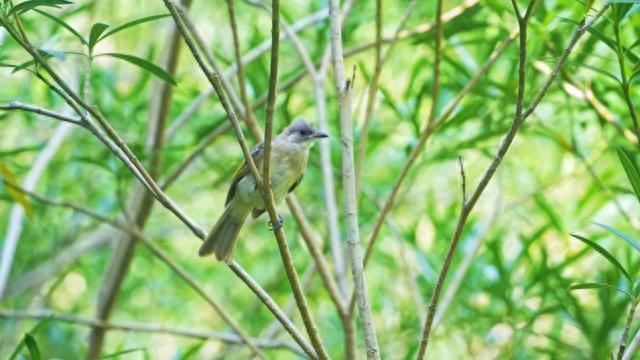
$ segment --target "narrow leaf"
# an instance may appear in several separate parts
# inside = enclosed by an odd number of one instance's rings
[[[627,176],[628,179],[639,201],[640,201],[640,171],[633,160],[629,154],[622,149],[617,147],[618,156]]]
[[[600,223],[595,222],[591,222],[594,224],[614,234],[619,237],[625,241],[637,250],[640,251],[640,242],[639,242],[622,232],[608,225]]]
[[[568,287],[568,290],[573,291],[571,290],[594,289],[600,289],[615,290],[620,292],[630,297],[631,298],[633,298],[631,294],[624,290],[612,285],[604,283],[592,282],[594,283],[582,283],[574,284]]]
[[[55,16],[49,14],[45,12],[38,9],[34,9],[34,11],[44,16],[66,29],[80,40],[82,44],[86,45],[88,44],[86,40],[72,27],[61,19]]]
[[[107,29],[110,25],[103,23],[97,23],[92,26],[92,27],[90,31],[89,40],[89,48],[93,48],[97,42],[98,42],[100,37]]]
[[[33,210],[25,194],[19,191],[8,185],[6,185],[6,190],[8,195],[15,201],[21,205],[25,213],[29,219],[33,220]],[[17,178],[4,163],[0,160],[0,174],[2,177],[4,182],[11,184],[17,184],[19,183]]]
[[[603,256],[613,264],[630,282],[632,282],[631,278],[629,274],[620,263],[616,260],[614,256],[612,255],[605,249],[593,241],[579,235],[575,234],[571,234],[571,236],[583,242],[595,250]]]
[[[170,74],[160,67],[144,59],[134,56],[125,54],[115,53],[106,53],[104,54],[100,54],[100,56],[108,56],[124,60],[135,65],[140,67],[146,70],[161,79],[173,85],[177,85],[175,81]]]
[[[26,332],[24,339],[26,345],[29,352],[29,354],[32,360],[42,360],[41,354],[37,344],[34,338],[31,334],[27,333]]]
[[[35,8],[39,6],[45,6],[58,8],[62,5],[72,4],[72,1],[62,0],[30,0],[21,3],[15,6],[10,10],[8,15],[11,15],[15,13],[20,14]]]
[[[153,21],[159,19],[170,16],[170,14],[157,14],[159,15],[154,15],[134,20],[118,26],[110,30],[102,35],[98,40],[99,41],[125,29],[147,22]]]

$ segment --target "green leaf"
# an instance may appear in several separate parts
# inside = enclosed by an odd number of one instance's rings
[[[99,40],[100,36],[105,32],[110,25],[103,23],[95,23],[90,30],[89,41],[88,45],[91,50]]]
[[[72,27],[61,19],[55,16],[49,14],[45,12],[38,9],[34,9],[34,11],[46,17],[52,21],[53,21],[64,28],[70,32],[80,40],[82,44],[87,45],[87,41]]]
[[[640,171],[633,160],[631,156],[627,152],[620,148],[616,148],[620,161],[624,169],[628,179],[639,201],[640,201]]]
[[[7,194],[15,201],[21,205],[25,213],[29,219],[33,220],[33,210],[25,194],[8,185],[6,187]],[[2,161],[0,161],[0,174],[4,182],[15,185],[19,184],[18,179]]]
[[[21,3],[15,6],[9,11],[8,15],[11,15],[15,13],[20,14],[35,8],[39,6],[45,6],[58,8],[62,5],[72,4],[72,1],[62,0],[30,0]]]
[[[591,283],[582,283],[574,284],[568,287],[568,290],[573,291],[573,290],[594,289],[600,289],[615,290],[620,292],[626,295],[630,298],[633,299],[632,295],[628,292],[615,286],[604,283],[595,282]]]
[[[29,352],[29,354],[31,358],[31,360],[42,360],[41,354],[37,344],[34,338],[31,334],[27,333],[26,332],[24,339],[26,345]]]
[[[134,20],[118,26],[103,34],[98,40],[99,41],[105,38],[126,29],[143,23],[152,21],[166,17],[170,16],[170,14],[157,14],[159,15],[154,15]]]
[[[108,56],[124,60],[135,65],[140,67],[146,70],[161,79],[175,86],[176,82],[175,81],[170,74],[160,67],[144,59],[134,56],[125,54],[115,53],[105,53],[98,56]]]
[[[637,250],[640,251],[640,242],[637,241],[629,236],[614,228],[608,225],[600,223],[595,222],[591,222],[594,224],[614,234],[622,239],[632,246]]]
[[[629,274],[621,264],[617,261],[613,255],[612,255],[605,249],[593,241],[579,235],[575,234],[571,234],[571,236],[583,242],[595,250],[603,256],[608,260],[631,282],[632,282],[631,278]]]

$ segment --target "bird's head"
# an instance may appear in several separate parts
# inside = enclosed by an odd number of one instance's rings
[[[304,145],[309,146],[316,140],[329,137],[327,134],[313,127],[310,123],[305,120],[297,120],[286,128],[283,132],[284,137],[290,142],[300,145]]]

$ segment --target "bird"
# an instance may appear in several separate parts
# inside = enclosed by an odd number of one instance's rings
[[[226,198],[224,211],[211,230],[199,250],[199,256],[206,256],[214,253],[217,260],[222,261],[228,264],[232,262],[234,249],[240,230],[250,213],[254,220],[264,213],[266,209],[261,192],[246,161],[238,168],[233,177]],[[280,134],[273,138],[271,143],[270,182],[276,205],[280,202],[300,184],[305,172],[310,148],[317,140],[330,137],[327,134],[315,128],[307,120],[301,119],[294,122],[284,129]],[[251,150],[251,157],[261,173],[263,169],[264,144],[262,141]],[[272,227],[276,229],[282,225],[281,217],[278,224]]]

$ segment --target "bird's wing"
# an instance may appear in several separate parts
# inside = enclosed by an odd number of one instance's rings
[[[232,201],[235,195],[237,185],[240,180],[247,175],[250,174],[250,168],[245,160],[235,173],[232,179],[230,187],[226,198],[225,205],[226,206]],[[254,147],[251,152],[252,159],[259,169],[262,163],[264,145],[262,141]]]
[[[296,188],[301,182],[303,178],[304,174],[304,173],[299,176],[289,189],[288,192],[289,193],[293,192]]]

